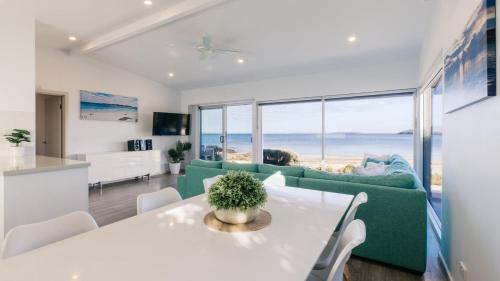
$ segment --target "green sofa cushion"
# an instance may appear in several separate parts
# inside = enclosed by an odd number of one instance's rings
[[[367,164],[370,163],[376,163],[376,164],[380,163],[384,163],[386,165],[390,164],[391,161],[390,160],[388,161],[384,161],[377,159],[369,157],[366,159],[365,166],[366,168],[367,166]]]
[[[245,171],[254,173],[258,172],[258,166],[257,164],[245,163],[238,163],[226,161],[225,160],[222,164],[222,169],[227,170]]]
[[[258,167],[258,172],[260,173],[269,174],[273,174],[279,171],[285,176],[299,177],[303,177],[304,175],[304,169],[303,167],[293,166],[278,166],[267,164],[259,164]]]
[[[198,159],[195,159],[191,161],[191,165],[201,167],[212,168],[221,169],[222,167],[222,161],[210,161]]]
[[[407,173],[403,173],[390,175],[376,176],[364,176],[348,174],[337,174],[314,170],[310,169],[306,169],[304,175],[305,178],[309,178],[318,179],[340,181],[346,182],[366,184],[384,186],[403,188],[408,188],[410,189],[415,188],[415,184],[414,175]]]

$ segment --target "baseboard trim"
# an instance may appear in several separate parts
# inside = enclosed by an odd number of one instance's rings
[[[454,281],[454,280],[446,263],[441,252],[441,250],[439,250],[438,257],[439,255],[439,259],[441,263],[441,264],[445,270],[445,272],[447,276],[448,281]]]

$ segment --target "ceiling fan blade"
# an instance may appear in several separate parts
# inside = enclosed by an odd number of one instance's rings
[[[240,50],[224,49],[213,49],[217,52],[222,53],[241,53],[241,51]]]

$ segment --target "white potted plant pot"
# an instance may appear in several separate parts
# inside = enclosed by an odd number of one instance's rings
[[[258,208],[254,208],[250,209],[243,210],[237,209],[220,209],[214,211],[215,217],[219,220],[226,223],[233,224],[242,224],[252,222],[259,215],[260,209]]]
[[[179,174],[181,166],[181,163],[169,163],[169,169],[171,174],[175,175]]]
[[[24,158],[26,155],[26,148],[23,146],[14,146],[12,147],[11,148],[11,155],[13,159],[17,159]]]

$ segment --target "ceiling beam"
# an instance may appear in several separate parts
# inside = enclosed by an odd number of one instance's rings
[[[70,54],[87,54],[117,43],[159,27],[170,23],[220,4],[231,0],[186,0],[179,3],[164,10],[145,17],[128,24],[126,24],[107,33],[98,36],[90,40],[85,44],[71,50]]]

